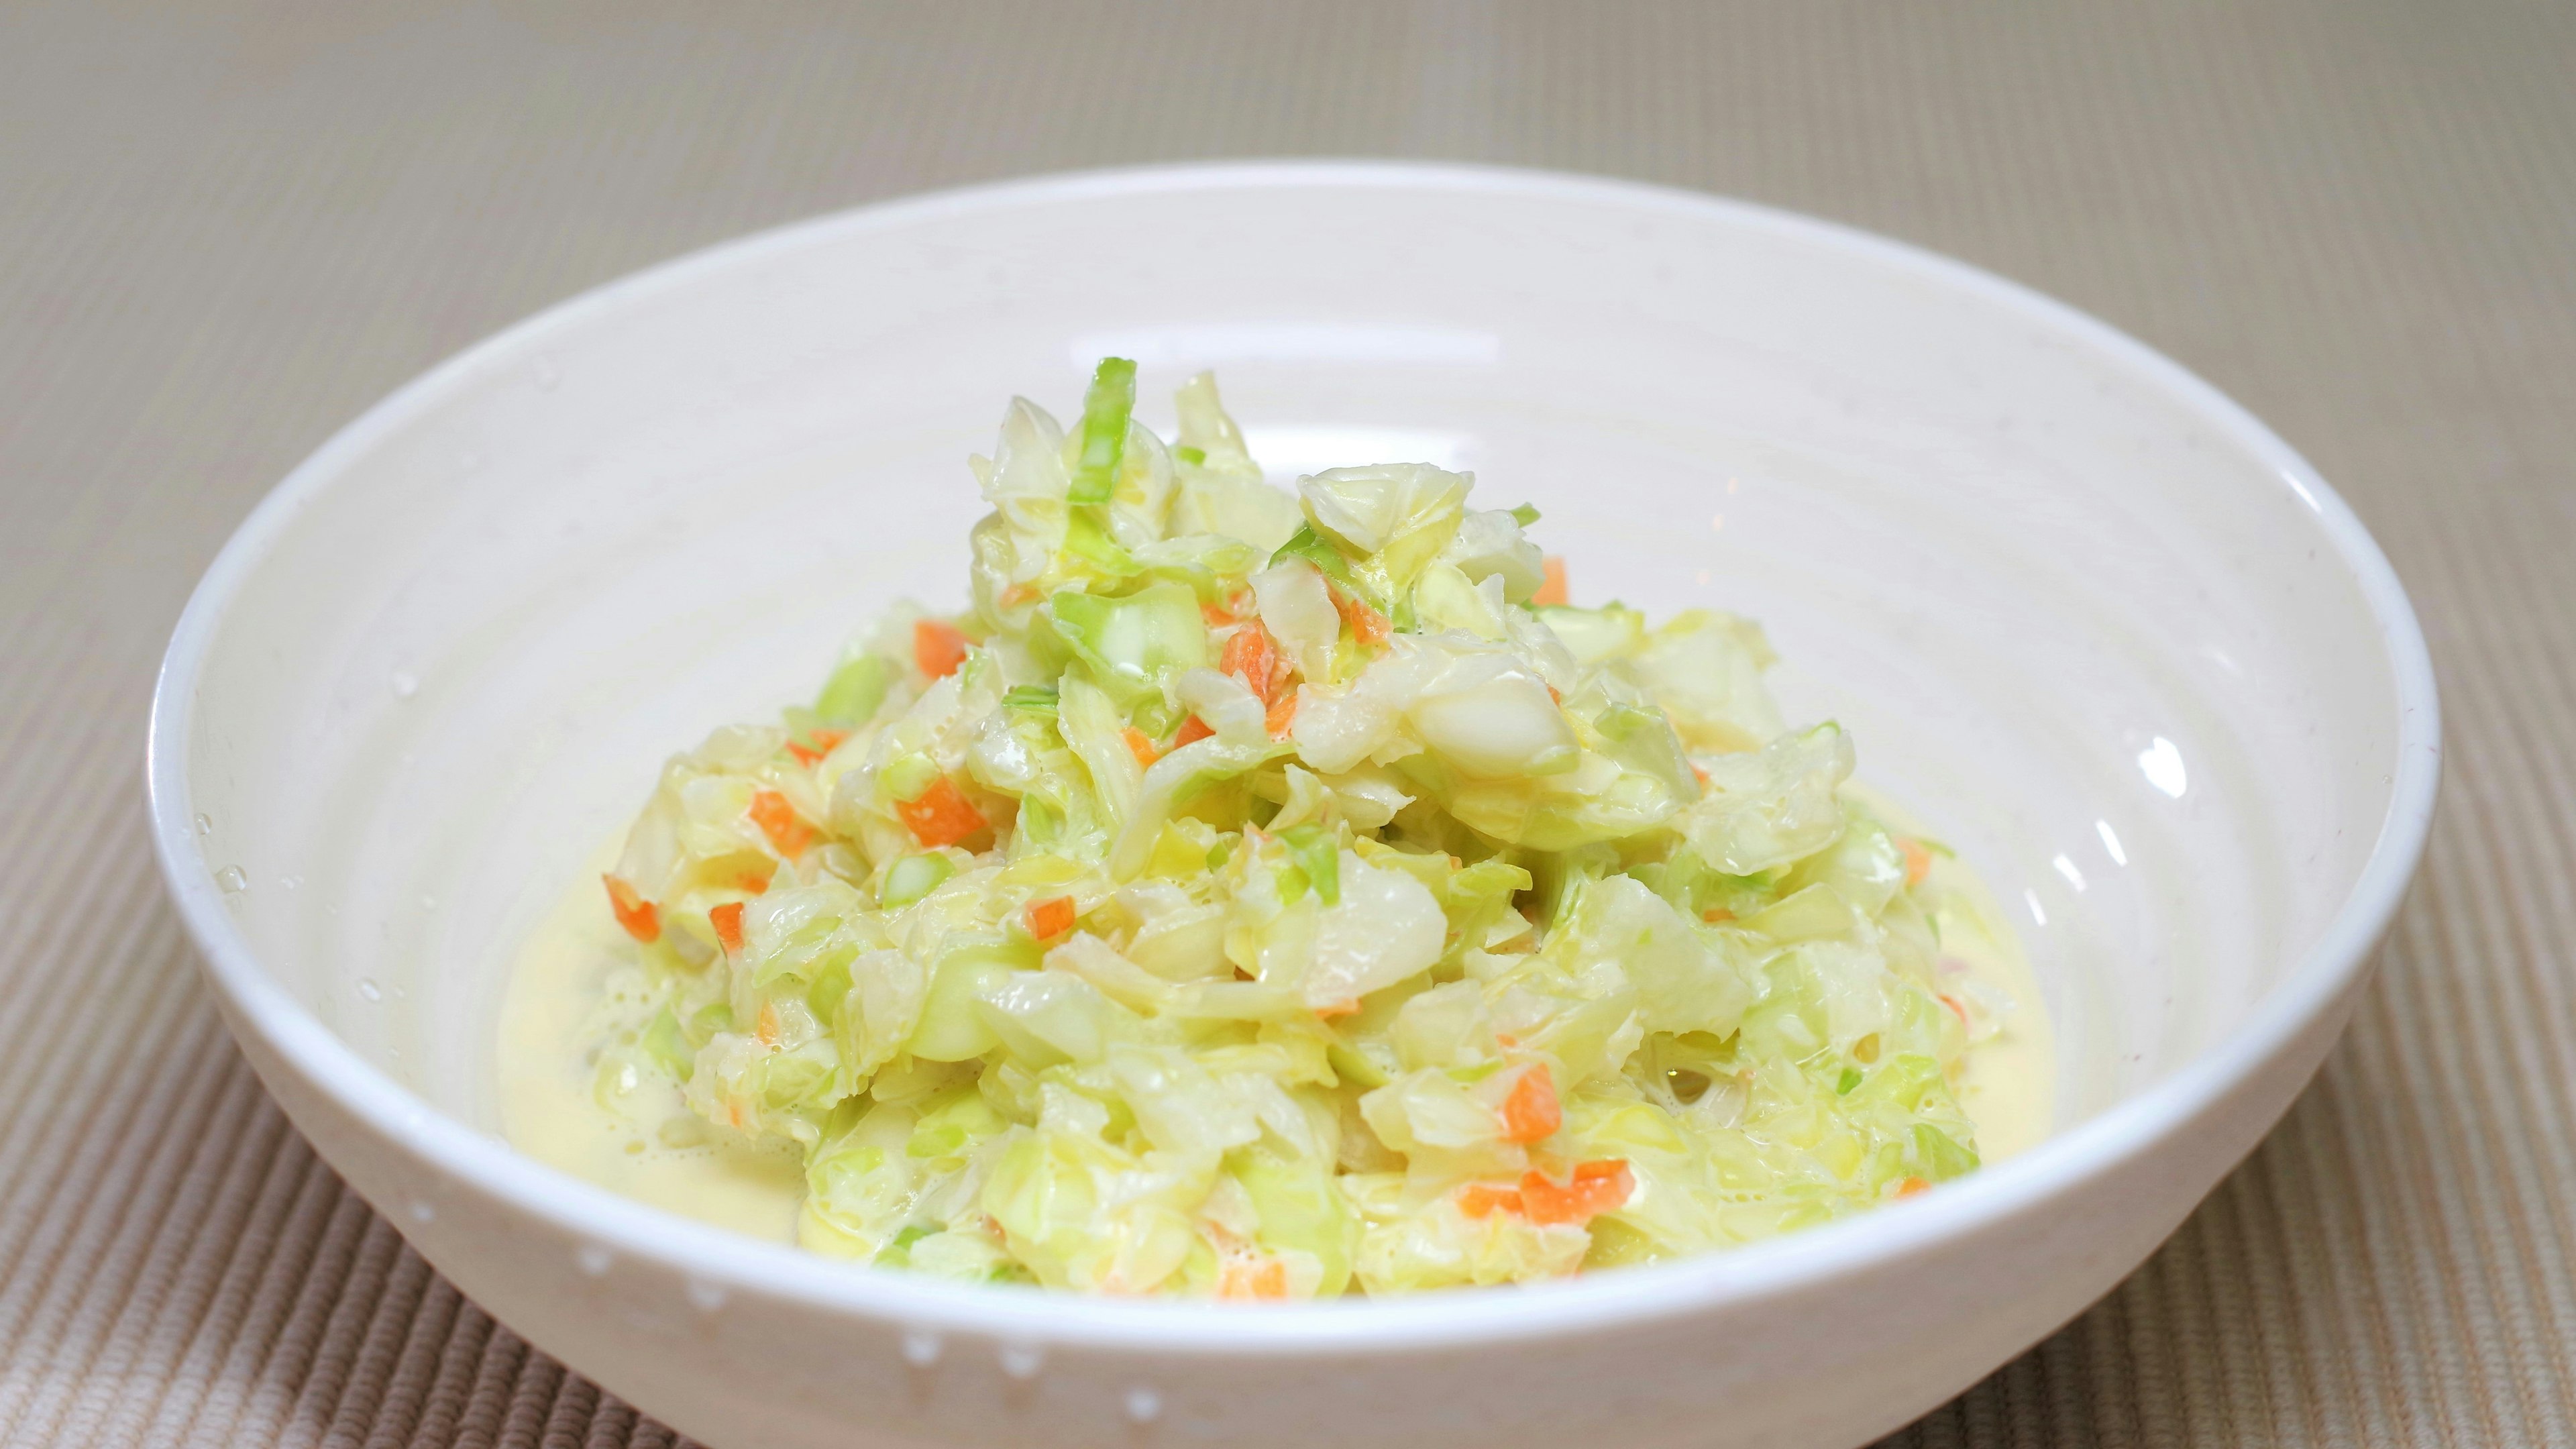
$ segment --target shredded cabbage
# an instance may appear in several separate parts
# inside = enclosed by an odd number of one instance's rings
[[[1287,492],[1266,484],[1207,376],[1181,387],[1172,445],[1134,420],[1134,365],[1111,359],[1071,428],[1018,399],[974,472],[993,511],[972,531],[970,612],[946,618],[905,606],[858,639],[809,707],[718,733],[665,768],[608,885],[636,949],[593,1023],[603,1081],[660,1080],[685,1111],[665,1140],[724,1133],[795,1145],[807,1167],[800,1239],[815,1251],[939,1276],[1129,1294],[1283,1298],[1523,1281],[1700,1252],[1822,1221],[1973,1169],[1974,1135],[1953,1088],[1990,1006],[1936,991],[1936,923],[1955,910],[1903,842],[1844,794],[1853,747],[1834,724],[1787,730],[1761,681],[1772,654],[1752,622],[1695,610],[1656,627],[1633,609],[1531,603],[1555,573],[1523,534],[1533,510],[1469,510],[1470,476],[1416,463],[1331,469]]]

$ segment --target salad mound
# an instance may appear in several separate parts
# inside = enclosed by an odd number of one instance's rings
[[[1971,1171],[1979,1159],[1954,1087],[1998,1007],[1937,969],[1942,930],[1984,930],[1973,903],[1928,879],[1933,846],[1898,836],[1844,790],[1854,749],[1833,723],[1787,729],[1761,681],[1772,656],[1754,623],[1694,609],[1656,626],[1632,608],[1569,604],[1563,568],[1526,539],[1535,511],[1470,509],[1470,476],[1416,463],[1333,468],[1284,491],[1265,482],[1207,375],[1181,387],[1171,443],[1133,419],[1134,364],[1108,360],[1070,431],[1025,399],[1009,405],[993,456],[970,461],[991,512],[972,530],[971,610],[951,617],[900,606],[854,645],[812,702],[773,724],[727,727],[668,764],[605,886],[633,953],[618,963],[589,1026],[601,1100],[676,1147],[733,1137],[802,1156],[801,1243],[822,1253],[954,1278],[1120,1293],[1276,1299],[1527,1281],[1705,1251],[1816,1223]]]

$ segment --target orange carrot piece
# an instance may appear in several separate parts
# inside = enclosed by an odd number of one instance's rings
[[[1265,724],[1267,732],[1274,740],[1287,738],[1292,732],[1300,695],[1290,692],[1271,705],[1266,714]]]
[[[1703,922],[1714,924],[1735,920],[1736,916],[1734,912],[1725,908],[1710,908],[1702,913]]]
[[[1906,872],[1906,885],[1910,888],[1921,884],[1928,875],[1932,862],[1931,852],[1918,842],[1910,838],[1899,838],[1896,842],[1904,857]]]
[[[1076,902],[1069,895],[1032,902],[1024,908],[1024,920],[1029,933],[1035,940],[1046,941],[1069,932],[1074,927],[1077,917]]]
[[[1288,1288],[1285,1262],[1277,1258],[1236,1258],[1228,1261],[1221,1274],[1218,1291],[1221,1298],[1232,1299],[1273,1300],[1286,1298]]]
[[[658,939],[660,928],[657,908],[653,902],[644,899],[629,882],[613,874],[603,876],[615,920],[632,938],[641,943],[650,943]]]
[[[735,882],[736,888],[755,896],[765,893],[771,882],[771,875],[753,871],[745,871],[738,876]]]
[[[1184,721],[1175,734],[1173,745],[1174,749],[1214,736],[1215,731],[1194,713]]]
[[[745,904],[737,901],[724,903],[712,908],[709,913],[709,919],[719,943],[728,954],[739,951],[743,948],[742,918]]]
[[[1625,1160],[1590,1160],[1576,1165],[1568,1182],[1560,1185],[1536,1170],[1525,1175],[1519,1188],[1524,1210],[1534,1224],[1582,1223],[1603,1212],[1612,1211],[1624,1204],[1634,1192],[1634,1174]]]
[[[1483,1218],[1500,1211],[1519,1215],[1524,1212],[1523,1194],[1519,1189],[1495,1187],[1481,1184],[1471,1184],[1459,1190],[1458,1203],[1461,1211],[1470,1218]]]
[[[748,810],[749,816],[778,851],[790,859],[797,858],[813,844],[814,832],[800,817],[784,795],[775,791],[763,790],[755,793]]]
[[[1543,558],[1543,582],[1528,602],[1536,606],[1565,605],[1570,601],[1565,560],[1560,556],[1549,555]]]
[[[1122,729],[1121,738],[1140,766],[1150,768],[1161,754],[1149,736],[1132,725]]]
[[[987,822],[950,779],[943,776],[914,800],[896,804],[894,811],[922,846],[932,848],[956,844],[986,828]]]
[[[933,678],[940,678],[954,673],[964,660],[969,645],[966,636],[954,626],[938,620],[923,619],[916,622],[914,630],[914,647],[915,661],[921,672]]]
[[[1351,628],[1355,641],[1362,646],[1372,648],[1385,643],[1392,633],[1391,625],[1385,616],[1363,601],[1335,590],[1331,596],[1345,623]]]
[[[1918,1177],[1908,1177],[1901,1182],[1897,1188],[1896,1197],[1908,1197],[1928,1190],[1930,1185],[1925,1179]]]
[[[1704,789],[1710,782],[1710,773],[1704,768],[1693,762],[1692,769],[1698,782]]]
[[[1361,1004],[1355,997],[1334,1002],[1315,1008],[1315,1015],[1322,1019],[1332,1019],[1358,1013]]]
[[[1957,1017],[1963,1025],[1968,1024],[1969,1016],[1965,1005],[1955,997],[1946,993],[1942,993],[1936,998]]]
[[[1266,705],[1274,703],[1287,682],[1288,669],[1275,640],[1258,619],[1245,624],[1228,638],[1220,659],[1219,672],[1237,677]]]
[[[847,738],[847,731],[831,729],[817,729],[809,735],[810,742],[790,741],[786,747],[788,753],[800,764],[810,767],[816,764]]]
[[[1561,1108],[1548,1067],[1542,1062],[1526,1068],[1502,1104],[1502,1116],[1506,1140],[1527,1145],[1543,1140],[1557,1131],[1562,1121]]]
[[[755,1035],[764,1045],[775,1047],[783,1033],[782,1025],[773,1004],[764,1001],[755,1022]]]

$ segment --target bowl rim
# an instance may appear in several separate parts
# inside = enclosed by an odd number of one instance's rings
[[[207,974],[231,1007],[235,1030],[252,1032],[304,1080],[407,1154],[585,1245],[703,1281],[926,1333],[980,1333],[1008,1343],[1212,1358],[1383,1349],[1440,1350],[1662,1321],[1783,1295],[1925,1250],[2043,1205],[2198,1122],[2332,1010],[2360,976],[2414,875],[2430,828],[2440,776],[2440,704],[2424,636],[2393,566],[2345,502],[2295,450],[2218,389],[2128,334],[2033,289],[1913,244],[1771,206],[1642,182],[1522,168],[1382,160],[1285,159],[1124,167],[1008,179],[859,205],[718,243],[604,283],[499,331],[419,375],[351,420],[272,489],[225,543],[186,603],[158,673],[147,734],[146,773],[156,859]],[[956,1285],[829,1260],[654,1209],[534,1160],[433,1107],[360,1056],[264,972],[196,850],[187,752],[200,676],[228,604],[307,503],[383,438],[507,358],[645,296],[848,234],[1034,205],[1176,191],[1212,193],[1299,188],[1414,190],[1570,202],[1729,225],[1784,236],[1972,295],[2091,348],[2167,393],[2261,462],[2306,506],[2357,583],[2379,628],[2400,711],[2389,801],[2371,854],[2319,939],[2234,1031],[2143,1090],[2023,1153],[1903,1203],[1751,1245],[1655,1266],[1515,1289],[1461,1289],[1401,1298],[1239,1308],[1208,1304],[1109,1300],[1032,1288]]]

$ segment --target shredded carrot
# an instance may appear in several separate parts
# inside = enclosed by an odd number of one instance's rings
[[[1352,631],[1355,641],[1362,646],[1372,648],[1385,643],[1392,633],[1387,617],[1359,599],[1334,590],[1332,595],[1335,605]]]
[[[997,596],[997,603],[1004,608],[1010,608],[1034,601],[1040,596],[1038,591],[1034,586],[1024,583],[1010,585]]]
[[[745,871],[738,876],[735,882],[736,888],[753,895],[764,894],[771,882],[770,874],[754,871]]]
[[[1173,745],[1175,749],[1213,736],[1216,732],[1194,713],[1184,721],[1175,734]]]
[[[650,943],[658,939],[660,928],[657,908],[653,902],[644,899],[631,884],[618,876],[612,874],[603,876],[615,920],[632,938],[643,943]]]
[[[1546,685],[1547,691],[1550,695],[1552,703],[1561,706],[1562,702],[1562,692],[1553,685]]]
[[[986,828],[987,822],[950,779],[943,776],[914,800],[896,804],[895,812],[921,845],[929,848],[955,844]]]
[[[954,626],[938,620],[922,619],[914,625],[914,647],[915,661],[921,672],[933,678],[940,678],[954,673],[963,662],[969,642],[963,632]]]
[[[1458,1192],[1458,1206],[1467,1217],[1482,1218],[1498,1212],[1517,1214],[1524,1212],[1523,1196],[1520,1190],[1471,1183]]]
[[[1272,739],[1288,738],[1292,730],[1298,706],[1299,694],[1291,693],[1284,696],[1269,707],[1265,722],[1267,732]]]
[[[1925,1179],[1918,1177],[1907,1177],[1899,1185],[1895,1194],[1899,1197],[1911,1196],[1928,1190],[1930,1185]]]
[[[1035,940],[1046,941],[1072,930],[1077,918],[1076,902],[1069,895],[1032,902],[1024,908],[1024,920],[1029,933]]]
[[[1520,1186],[1522,1209],[1534,1224],[1579,1223],[1622,1206],[1634,1192],[1635,1176],[1625,1160],[1591,1160],[1575,1165],[1569,1181],[1561,1186],[1536,1170],[1525,1174]]]
[[[1287,1297],[1288,1287],[1285,1261],[1274,1257],[1250,1258],[1237,1257],[1229,1260],[1221,1273],[1218,1292],[1222,1299],[1276,1300]]]
[[[809,767],[817,763],[847,738],[847,731],[832,729],[817,729],[809,735],[810,743],[791,741],[786,747],[789,754],[801,764]]]
[[[1899,838],[1896,842],[1905,860],[1906,884],[1909,888],[1919,885],[1928,875],[1932,862],[1931,852],[1920,843],[1910,838]]]
[[[1160,756],[1160,752],[1149,736],[1135,726],[1127,726],[1122,731],[1121,738],[1140,766],[1150,768]]]
[[[1707,909],[1702,914],[1703,921],[1712,924],[1730,921],[1737,919],[1735,913],[1728,909],[1720,907]]]
[[[1231,627],[1235,622],[1234,616],[1226,610],[1216,605],[1201,604],[1201,609],[1203,622],[1210,630]]]
[[[742,920],[745,905],[741,902],[729,902],[713,907],[709,913],[709,919],[719,943],[727,953],[739,952],[743,947]]]
[[[1514,1034],[1498,1032],[1494,1035],[1496,1043],[1506,1049],[1518,1046],[1518,1039]]]
[[[1543,582],[1528,602],[1535,606],[1564,605],[1570,601],[1565,563],[1562,557],[1550,555],[1543,558]]]
[[[1941,1003],[1951,1011],[1963,1024],[1967,1024],[1969,1019],[1968,1013],[1963,1003],[1950,994],[1942,993],[1938,997]]]
[[[1704,789],[1710,782],[1710,774],[1705,768],[1693,763],[1691,768],[1698,782]]]
[[[1287,682],[1288,669],[1274,639],[1258,619],[1245,624],[1227,639],[1219,665],[1220,672],[1238,678],[1267,705],[1275,702]]]
[[[766,1046],[776,1046],[782,1034],[781,1024],[773,1004],[764,1002],[756,1019],[755,1030],[757,1038]]]
[[[1524,1144],[1541,1141],[1557,1131],[1562,1121],[1561,1107],[1547,1066],[1542,1062],[1526,1068],[1503,1103],[1502,1116],[1507,1140]]]
[[[1327,1004],[1314,1009],[1316,1016],[1323,1019],[1332,1019],[1357,1013],[1360,1008],[1360,1003],[1355,997]]]
[[[813,844],[814,832],[800,817],[784,795],[776,791],[762,790],[753,795],[748,812],[750,817],[779,852],[790,859],[797,858]]]

